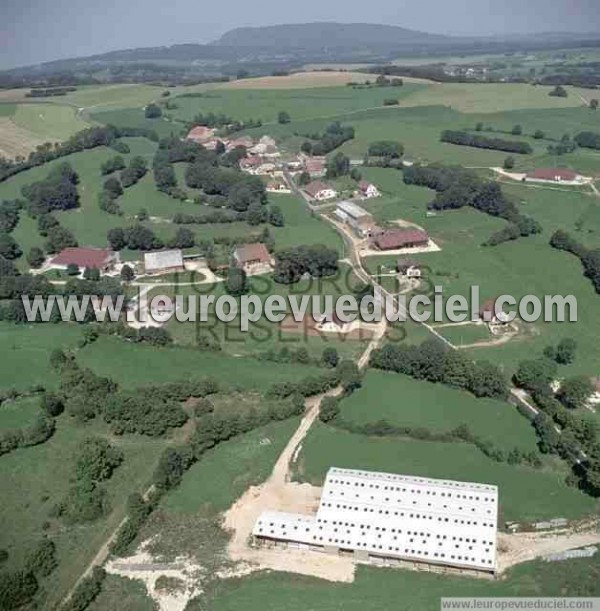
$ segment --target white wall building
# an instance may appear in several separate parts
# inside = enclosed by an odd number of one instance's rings
[[[384,558],[428,563],[494,573],[496,569],[496,539],[498,504],[498,488],[490,485],[339,468],[331,467],[327,474],[318,511],[315,516],[268,511],[261,514],[253,530],[253,536],[258,540],[281,542],[312,549],[337,553],[341,551],[352,552],[357,560],[368,561]]]

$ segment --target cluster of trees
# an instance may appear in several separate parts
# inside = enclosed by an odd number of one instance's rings
[[[559,97],[566,98],[568,97],[568,93],[564,88],[564,87],[560,85],[556,85],[551,91],[549,91],[548,95],[554,97]]]
[[[249,175],[236,169],[225,167],[219,167],[216,162],[208,163],[206,159],[200,159],[188,166],[185,175],[187,187],[201,189],[208,195],[219,196],[222,204],[235,211],[242,212],[250,209],[257,210],[266,202],[266,191],[265,186],[260,177]]]
[[[117,555],[123,555],[127,553],[139,530],[164,493],[179,485],[184,474],[189,467],[200,459],[208,451],[222,442],[265,425],[272,421],[279,421],[301,414],[304,410],[304,399],[298,395],[294,395],[277,402],[270,402],[267,408],[258,412],[252,409],[244,415],[234,414],[214,414],[209,402],[202,401],[195,431],[188,443],[178,447],[170,447],[164,450],[153,475],[154,488],[147,501],[137,494],[131,496],[128,502],[128,514],[126,523],[121,527],[114,542],[111,546],[111,552]]]
[[[336,387],[340,382],[340,373],[337,367],[336,369],[318,376],[308,376],[300,379],[294,382],[287,382],[277,383],[271,386],[266,393],[266,397],[278,399],[286,399],[295,396],[307,397],[323,393]]]
[[[32,89],[24,97],[34,98],[53,97],[60,96],[64,96],[68,93],[72,92],[77,91],[77,87],[68,86],[63,87],[39,88]]]
[[[98,196],[98,204],[101,210],[102,210],[110,214],[122,215],[122,212],[116,200],[123,194],[123,187],[119,179],[114,176],[110,176],[104,183],[101,191]]]
[[[78,245],[77,240],[72,232],[61,225],[56,217],[49,213],[39,215],[37,222],[38,231],[41,236],[46,238],[44,245],[44,249],[49,253],[56,253],[68,247],[73,247]],[[39,251],[32,249],[27,258],[39,260]]]
[[[137,183],[146,173],[148,169],[147,164],[144,158],[140,156],[135,156],[130,161],[129,166],[120,172],[120,180],[123,188],[127,188]]]
[[[355,135],[355,129],[351,126],[344,126],[338,121],[327,126],[324,133],[300,134],[309,139],[301,145],[301,149],[304,153],[317,156],[326,155],[340,146],[345,142],[353,139]]]
[[[125,162],[122,156],[118,155],[113,157],[102,163],[101,168],[101,175],[108,175],[120,170],[123,170],[126,166]]]
[[[600,434],[598,424],[592,416],[580,416],[572,411],[581,408],[592,392],[592,388],[589,379],[578,376],[568,378],[562,382],[556,395],[552,390],[551,383],[556,377],[556,363],[544,356],[520,362],[513,379],[518,386],[528,391],[540,412],[533,420],[538,436],[538,444],[542,452],[556,454],[571,463],[573,470],[571,481],[593,496],[600,496]],[[568,346],[566,353],[569,359],[572,351]],[[554,354],[558,355],[558,346]]]
[[[26,207],[32,216],[38,216],[56,210],[68,210],[79,206],[79,198],[76,185],[80,182],[78,176],[70,164],[65,162],[53,168],[43,180],[24,186],[21,191],[27,202]]]
[[[324,245],[318,244],[309,246],[305,245],[281,250],[276,253],[276,263],[273,277],[276,282],[284,284],[292,284],[297,282],[306,274],[314,278],[324,277],[334,275],[338,269],[338,256],[336,251]]]
[[[285,124],[290,123],[291,119],[291,118],[290,114],[286,111],[280,111],[278,114],[277,120],[279,124]]]
[[[116,251],[121,250],[126,247],[132,250],[152,250],[164,247],[163,241],[154,234],[152,230],[140,224],[137,224],[126,228],[119,227],[110,229],[107,234],[107,239],[111,248]]]
[[[174,215],[172,220],[174,224],[179,224],[183,225],[188,224],[222,224],[235,222],[241,220],[240,213],[233,210],[225,210],[217,209],[198,215],[194,215],[182,213],[177,213]]]
[[[9,201],[5,200],[0,203],[0,232],[5,233],[9,233],[17,226],[19,219],[19,213],[23,206],[23,202],[20,200],[15,200]]]
[[[558,230],[551,236],[550,243],[551,246],[560,250],[564,250],[573,254],[579,258],[584,268],[584,275],[590,279],[597,293],[600,293],[600,249],[589,249],[576,241],[569,233],[562,230]]]
[[[146,119],[154,119],[162,117],[162,110],[160,106],[154,103],[149,103],[145,108],[144,114]]]
[[[577,145],[581,147],[595,149],[600,151],[600,133],[588,131],[577,133],[574,139]]]
[[[154,131],[141,128],[119,128],[108,125],[88,128],[77,133],[64,142],[57,145],[49,143],[40,146],[34,151],[30,153],[26,160],[11,161],[0,157],[0,182],[15,174],[68,155],[101,146],[107,146],[115,149],[122,148],[116,145],[124,143],[117,142],[118,138],[134,136],[145,137],[153,141],[158,141],[158,137]],[[127,152],[125,149],[118,152]]]
[[[394,77],[396,78],[387,78],[384,74],[380,74],[375,80],[375,85],[379,87],[399,86],[403,86],[403,80],[400,78]]]
[[[426,186],[437,191],[436,196],[428,207],[438,210],[460,208],[464,206],[470,206],[489,215],[502,218],[508,221],[509,225],[501,231],[495,233],[486,241],[486,245],[493,246],[505,241],[542,232],[541,226],[532,218],[519,212],[515,204],[507,199],[498,183],[479,178],[474,172],[460,167],[446,166],[434,164],[429,166],[414,166],[405,168],[403,174],[405,183]]]
[[[370,365],[374,368],[402,373],[415,378],[441,383],[466,390],[478,397],[507,398],[509,390],[508,381],[498,367],[487,361],[473,361],[456,351],[447,349],[442,343],[436,340],[427,340],[420,345],[403,345],[387,344],[380,349],[374,350],[371,356]]]
[[[312,358],[307,348],[303,346],[296,349],[292,349],[285,346],[277,350],[272,348],[257,355],[259,359],[271,362],[280,363],[312,364],[334,369],[338,364],[340,360],[337,350],[333,347],[328,347],[323,350],[320,358]]]
[[[351,169],[349,157],[340,152],[338,152],[326,159],[326,176],[328,179],[332,179],[349,174]]]
[[[60,611],[85,611],[101,591],[102,584],[106,576],[105,570],[101,567],[95,566],[92,570],[91,574],[83,579],[77,586],[70,597],[60,609]]]
[[[552,155],[562,155],[573,152],[577,147],[576,141],[572,140],[569,134],[564,134],[561,139],[558,143],[549,145],[547,148],[548,153]]]
[[[404,148],[402,144],[398,142],[389,140],[384,140],[380,141],[376,141],[371,143],[368,148],[368,157],[380,157],[390,159],[398,159],[402,157],[404,153]]]
[[[469,132],[458,130],[445,130],[441,133],[440,140],[443,142],[478,148],[498,150],[513,153],[528,154],[532,153],[532,148],[528,143],[517,141],[510,141],[499,138],[493,138],[477,134],[470,134]]]

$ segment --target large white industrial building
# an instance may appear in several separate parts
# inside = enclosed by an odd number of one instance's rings
[[[255,540],[287,543],[292,546],[336,553],[351,552],[359,562],[384,559],[412,561],[494,573],[496,569],[496,538],[498,503],[497,486],[331,467],[327,474],[318,511],[315,516],[267,511],[261,514],[253,530]]]

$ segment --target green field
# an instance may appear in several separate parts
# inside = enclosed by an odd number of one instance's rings
[[[81,351],[78,356],[78,361],[100,375],[109,376],[123,386],[131,388],[137,386],[211,376],[223,383],[226,387],[264,390],[273,383],[294,379],[301,375],[310,375],[322,371],[314,367],[306,366],[266,363],[251,358],[237,358],[216,353],[205,352],[192,348],[173,347],[159,350],[154,347],[128,343],[113,337],[102,337]]]
[[[407,99],[424,87],[410,83],[400,87],[373,88],[356,90],[349,87],[325,87],[301,89],[213,89],[204,93],[201,97],[186,97],[178,96],[174,100],[178,108],[172,112],[174,118],[190,122],[198,113],[223,113],[236,119],[259,119],[266,123],[275,123],[279,112],[283,110],[289,113],[293,121],[316,118],[333,117],[337,115],[383,106],[383,101],[388,98]]]
[[[36,137],[46,141],[61,141],[90,125],[79,117],[75,108],[63,105],[31,103],[33,104],[18,104],[12,118],[15,124],[29,131]]]
[[[355,580],[352,584],[337,584],[312,578],[274,572],[265,572],[238,579],[231,579],[217,583],[209,594],[208,604],[203,597],[188,606],[189,611],[202,611],[207,603],[212,611],[257,611],[265,609],[276,609],[280,611],[362,611],[369,609],[407,611],[439,611],[441,597],[463,596],[467,597],[512,596],[598,596],[600,592],[600,564],[597,557],[590,559],[582,559],[551,563],[540,561],[525,564],[509,571],[504,579],[491,581],[362,566],[358,567]]]
[[[2,322],[0,326],[0,359],[2,363],[0,370],[0,388],[14,388],[18,390],[25,390],[35,385],[41,385],[52,388],[57,382],[55,373],[49,365],[49,356],[53,349],[57,348],[68,349],[76,347],[77,343],[81,338],[81,327],[72,323],[16,325],[12,323]]]
[[[597,502],[576,489],[568,487],[564,482],[567,472],[556,468],[543,470],[494,462],[481,453],[475,446],[459,443],[430,442],[391,438],[375,438],[345,432],[319,423],[312,428],[304,442],[296,469],[299,479],[321,486],[327,471],[331,466],[409,474],[417,476],[479,482],[497,485],[500,491],[500,524],[512,520],[527,521],[555,517],[578,518],[597,510]]]
[[[344,420],[358,424],[374,423],[382,419],[399,426],[421,427],[437,432],[447,432],[462,424],[467,425],[474,435],[491,440],[494,444],[510,449],[518,447],[524,450],[536,450],[535,434],[528,421],[519,414],[515,407],[505,402],[491,399],[479,399],[468,393],[439,384],[416,380],[403,375],[370,370],[365,377],[362,387],[341,403],[341,414]]]

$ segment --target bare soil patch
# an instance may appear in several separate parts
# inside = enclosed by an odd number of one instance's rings
[[[235,80],[220,86],[217,88],[234,89],[298,89],[316,87],[323,87],[340,86],[345,85],[350,82],[363,82],[367,79],[372,79],[374,76],[365,73],[338,71],[316,71],[312,72],[299,72],[284,76],[273,76]]]

